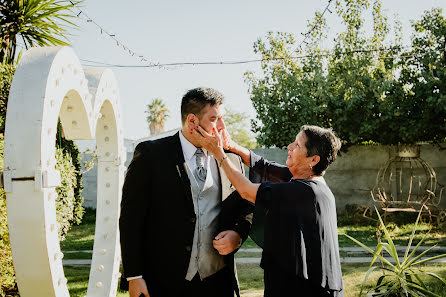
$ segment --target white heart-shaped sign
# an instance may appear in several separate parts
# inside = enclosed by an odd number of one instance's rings
[[[55,202],[57,195],[55,188],[60,182],[59,172],[55,170],[55,140],[58,120],[59,116],[67,139],[96,139],[98,159],[98,180],[95,237],[92,261],[87,296],[115,297],[119,275],[120,252],[118,226],[119,206],[124,175],[126,154],[123,142],[122,122],[117,84],[113,74],[110,70],[96,69],[83,69],[77,57],[70,47],[48,47],[46,48],[31,48],[23,55],[14,76],[8,101],[4,148],[4,186],[7,198],[8,221],[13,260],[19,290],[21,297],[58,297],[69,296],[62,264],[63,255],[60,249],[57,228]]]

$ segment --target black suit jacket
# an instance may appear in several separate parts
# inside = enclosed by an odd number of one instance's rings
[[[172,136],[152,141],[143,142],[137,145],[133,158],[128,168],[123,188],[120,219],[119,220],[123,270],[123,278],[139,275],[143,275],[148,287],[149,293],[155,297],[159,294],[163,296],[181,296],[181,290],[187,271],[191,254],[196,219],[191,190],[179,137],[178,133]],[[251,224],[252,210],[246,211],[250,206],[246,205],[233,211],[228,209],[234,205],[241,205],[237,203],[224,203],[225,209],[222,213],[226,217],[220,219],[222,223],[219,230],[233,230],[238,232],[244,241],[247,238]],[[223,201],[235,190],[228,181],[224,172],[220,170]],[[234,265],[233,254],[227,256],[225,260],[232,269]],[[231,159],[236,159],[243,171],[239,156],[232,154]],[[232,194],[230,200],[240,201],[238,195]],[[234,276],[234,290],[238,292],[236,277]]]

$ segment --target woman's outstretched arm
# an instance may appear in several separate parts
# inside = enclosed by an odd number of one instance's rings
[[[219,161],[221,166],[225,172],[229,180],[239,193],[241,197],[255,204],[258,189],[261,184],[256,184],[249,181],[244,175],[237,171],[232,163],[222,150],[217,156],[214,153],[214,157]]]
[[[234,142],[229,134],[226,130],[222,130],[221,135],[223,143],[223,148],[232,152],[240,156],[243,162],[246,166],[250,168],[250,173],[249,180],[253,182],[261,182],[265,181],[278,182],[285,182],[289,181],[293,177],[287,166],[279,164],[278,163],[269,161],[257,155],[253,152]]]
[[[256,184],[252,183],[242,174],[238,171],[236,169],[224,152],[223,147],[223,143],[221,137],[217,131],[214,131],[212,135],[207,133],[204,129],[199,126],[194,131],[195,136],[200,144],[207,150],[211,153],[225,172],[228,178],[232,184],[243,198],[253,203],[255,203],[258,187],[259,189],[260,184]]]
[[[240,156],[244,164],[248,167],[250,167],[251,157],[251,151],[246,148],[238,144],[232,140],[230,134],[225,130],[223,130],[222,133],[223,148],[232,152]]]

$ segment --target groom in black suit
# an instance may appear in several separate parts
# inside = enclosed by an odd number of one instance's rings
[[[214,129],[222,133],[225,128],[223,106],[223,97],[218,91],[208,88],[196,88],[187,92],[182,99],[181,108],[182,130],[173,136],[151,141],[142,142],[136,147],[133,159],[128,168],[123,188],[120,221],[120,236],[124,276],[129,282],[129,297],[139,297],[142,293],[146,297],[233,297],[234,293],[239,294],[233,254],[247,237],[251,223],[250,204],[230,211],[225,210],[227,205],[233,205],[232,201],[237,201],[237,195],[220,166],[221,160],[215,160],[212,155],[197,145],[192,130],[199,125],[210,133]],[[227,156],[244,172],[240,158],[236,155],[228,153]]]

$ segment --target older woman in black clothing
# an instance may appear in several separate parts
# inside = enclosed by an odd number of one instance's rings
[[[229,179],[243,198],[255,204],[253,229],[262,224],[263,249],[261,266],[264,270],[265,297],[298,296],[343,296],[343,285],[340,264],[337,234],[337,226],[335,200],[323,177],[326,169],[334,161],[341,146],[340,141],[331,130],[315,126],[303,126],[293,142],[288,145],[288,157],[285,166],[270,162],[233,142],[230,137],[222,136],[217,133],[209,134],[200,127],[193,132],[207,150],[213,154],[223,168]],[[250,167],[250,181],[235,169],[224,153],[224,148],[240,155],[246,165]],[[218,247],[218,237],[213,244]]]

